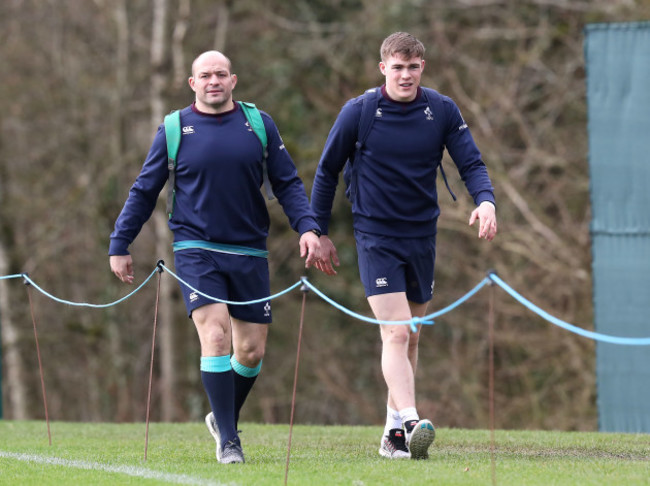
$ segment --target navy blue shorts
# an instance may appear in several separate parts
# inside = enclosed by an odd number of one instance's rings
[[[176,274],[190,286],[206,295],[234,302],[244,302],[259,299],[270,296],[270,283],[267,259],[255,256],[227,254],[201,249],[185,249],[174,253]],[[271,300],[265,300],[259,303],[244,305],[227,304],[230,315],[239,320],[256,323],[271,323]],[[205,305],[219,302],[203,296],[179,282],[189,317],[193,310]]]
[[[365,233],[354,230],[357,249],[360,276],[367,296],[398,292],[405,292],[408,300],[415,303],[424,303],[430,301],[433,295],[434,281],[435,246],[435,237],[409,238],[399,238]]]

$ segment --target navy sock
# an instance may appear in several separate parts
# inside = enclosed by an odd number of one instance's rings
[[[237,426],[239,419],[241,409],[255,382],[260,371],[262,363],[261,361],[256,368],[249,368],[239,363],[234,356],[231,357],[231,364],[233,369],[234,381],[234,389],[235,425]]]
[[[229,355],[225,356],[213,357],[201,357],[201,378],[211,406],[212,411],[218,426],[222,448],[229,440],[234,440],[237,436],[235,421],[234,396],[234,378]]]

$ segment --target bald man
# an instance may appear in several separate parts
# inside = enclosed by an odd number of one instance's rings
[[[237,83],[237,75],[232,72],[231,61],[219,51],[207,51],[193,61],[189,85],[195,94],[194,102],[180,111],[182,134],[175,176],[175,206],[169,225],[174,237],[175,270],[179,277],[191,287],[180,284],[188,314],[195,324],[201,347],[200,371],[212,411],[205,417],[206,425],[216,441],[216,458],[221,463],[241,463],[245,461],[237,429],[239,413],[261,369],[271,316],[270,287],[266,244],[270,220],[261,187],[263,179],[263,149],[238,103],[233,101],[233,91]],[[131,285],[134,281],[133,264],[128,248],[152,213],[159,195],[168,179],[168,158],[164,125],[160,125],[140,173],[132,187],[110,237],[110,269],[122,281]],[[320,229],[295,166],[271,117],[261,112],[268,140],[266,165],[272,188],[292,227],[300,235],[298,246],[306,267],[314,266],[320,258]],[[209,297],[231,302],[260,301],[249,305],[225,304]]]

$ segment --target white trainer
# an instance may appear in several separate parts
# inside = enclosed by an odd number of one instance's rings
[[[411,458],[415,460],[426,459],[429,457],[428,450],[435,438],[435,430],[433,424],[428,419],[422,419],[413,426],[410,432],[407,429],[406,438],[406,445],[411,453]]]
[[[215,418],[212,412],[206,415],[205,420],[206,425],[211,434],[216,442],[216,459],[221,462],[221,457],[222,453],[221,448],[221,441],[218,426]]]

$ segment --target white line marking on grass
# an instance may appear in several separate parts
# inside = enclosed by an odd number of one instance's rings
[[[118,465],[112,465],[99,463],[65,459],[55,457],[21,453],[4,452],[0,450],[0,458],[11,459],[27,462],[31,462],[53,466],[59,466],[79,469],[99,471],[121,474],[147,479],[153,479],[173,483],[187,485],[210,486],[225,486],[225,484],[181,474],[166,473],[141,467]]]

